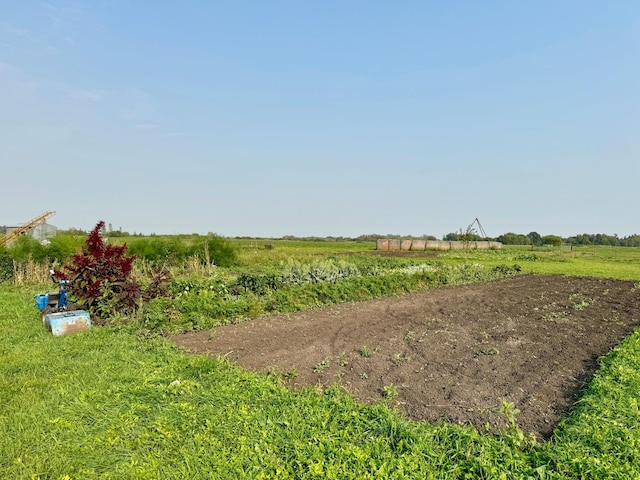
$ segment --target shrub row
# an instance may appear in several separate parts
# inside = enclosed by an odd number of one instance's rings
[[[152,266],[168,265],[175,265],[195,257],[202,263],[209,263],[223,267],[230,267],[237,264],[237,252],[233,245],[226,239],[216,236],[210,236],[192,241],[188,241],[180,237],[133,239],[132,243],[127,245],[127,255],[151,262]],[[14,273],[14,263],[23,264],[29,262],[50,267],[59,267],[69,262],[71,256],[81,251],[87,239],[86,235],[59,234],[45,243],[41,243],[30,236],[21,236],[8,248],[0,247],[0,281],[12,280]]]
[[[204,238],[198,238],[194,240],[188,240],[181,237],[151,238],[132,239],[128,244],[128,254],[151,262],[175,264],[196,256],[204,263],[211,263],[223,267],[231,267],[237,263],[237,253],[232,244],[224,238],[215,235]]]
[[[228,286],[219,278],[201,280],[173,280],[168,288],[174,295],[173,299],[160,299],[153,301],[137,315],[135,324],[142,328],[157,331],[179,331],[200,330],[223,324],[239,322],[266,313],[287,313],[306,310],[330,304],[364,300],[409,292],[446,285],[454,285],[495,279],[518,273],[520,267],[502,265],[489,270],[477,264],[465,264],[456,266],[441,266],[430,270],[422,269],[417,273],[404,273],[400,271],[390,271],[385,274],[364,276],[356,275],[333,281],[313,282],[297,285],[285,285],[274,275],[251,276],[242,274],[235,283]],[[248,288],[239,292],[233,288],[244,284]],[[255,285],[263,281],[260,287]]]

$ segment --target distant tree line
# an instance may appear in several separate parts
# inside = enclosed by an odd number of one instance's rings
[[[495,240],[500,242],[505,245],[530,245],[534,246],[551,245],[557,246],[566,243],[574,245],[594,245],[619,246],[640,247],[640,235],[636,234],[625,237],[618,237],[617,235],[597,234],[582,234],[564,238],[556,235],[550,235],[542,236],[536,232],[531,232],[526,235],[509,232],[501,235],[495,238],[485,238],[481,237],[475,233],[462,232],[460,233],[450,233],[444,236],[443,240],[449,241],[462,240],[472,241],[491,240]]]
[[[585,233],[565,238],[554,235],[543,236],[536,232],[531,232],[525,235],[511,232],[506,233],[494,238],[487,238],[479,236],[474,230],[449,233],[443,236],[441,240],[450,241],[480,241],[487,240],[498,241],[506,245],[530,245],[534,246],[551,245],[559,245],[563,243],[568,243],[574,245],[595,245],[640,247],[640,234],[635,234],[625,237],[620,237],[616,235],[600,234],[589,234]],[[438,240],[436,236],[423,234],[419,236],[390,234],[364,234],[357,237],[332,236],[324,237],[310,236],[302,237],[286,235],[279,238],[283,240],[332,241],[343,241],[374,242],[380,239],[411,239]],[[155,233],[148,235],[134,232],[130,233],[121,229],[113,230],[110,225],[102,234],[112,237],[142,237],[147,236],[156,237]],[[58,230],[58,233],[85,236],[88,232],[75,228],[64,230]],[[6,233],[6,226],[0,226],[0,234]],[[254,239],[257,237],[234,237],[238,239]],[[190,236],[200,236],[195,233]]]
[[[640,247],[640,235],[636,234],[621,238],[616,235],[598,234],[582,234],[573,236],[566,239],[567,242],[577,245],[598,245],[619,246]]]

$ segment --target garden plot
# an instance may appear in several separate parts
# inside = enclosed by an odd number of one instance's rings
[[[445,421],[471,423],[481,430],[505,424],[514,408],[520,410],[515,419],[524,431],[533,433],[539,438],[548,438],[561,417],[569,411],[598,367],[598,359],[640,325],[640,285],[631,281],[550,275],[524,275],[513,278],[468,286],[447,287],[394,297],[334,306],[295,314],[262,317],[252,321],[172,337],[176,343],[196,353],[224,357],[251,371],[279,374],[292,389],[311,387],[321,390],[335,383],[341,384],[356,398],[364,402],[388,401],[413,420],[434,422]]]

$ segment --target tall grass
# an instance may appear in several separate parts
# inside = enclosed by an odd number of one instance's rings
[[[13,260],[13,272],[11,280],[15,285],[29,285],[49,283],[51,282],[50,269],[57,266],[56,262],[51,264],[34,261],[30,256],[26,261],[20,262]]]

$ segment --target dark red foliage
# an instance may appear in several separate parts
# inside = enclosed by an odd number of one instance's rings
[[[168,289],[167,285],[170,280],[169,274],[166,270],[162,269],[155,272],[151,276],[151,282],[148,286],[143,293],[143,298],[146,300],[150,300],[157,297],[167,297],[171,295]]]
[[[56,272],[59,276],[70,280],[68,289],[70,294],[78,304],[85,306],[91,313],[103,317],[114,312],[130,313],[136,310],[142,297],[142,293],[139,285],[129,278],[135,257],[126,255],[126,244],[119,246],[104,243],[101,233],[105,223],[101,220],[89,234],[82,253],[71,256],[71,265],[65,265],[62,272]]]

